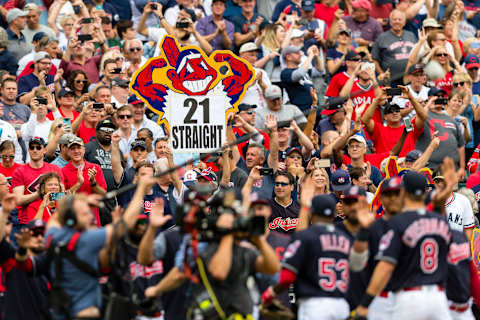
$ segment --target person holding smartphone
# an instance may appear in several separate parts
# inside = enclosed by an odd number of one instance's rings
[[[29,119],[26,123],[22,124],[20,129],[22,138],[27,141],[36,136],[42,137],[46,141],[48,141],[48,136],[50,131],[51,125],[53,121],[47,118],[48,108],[49,99],[47,97],[49,93],[47,92],[42,95],[37,95],[30,101],[31,114]]]
[[[51,216],[55,214],[58,202],[65,193],[63,191],[61,180],[58,174],[54,172],[48,172],[41,176],[39,180],[39,187],[40,197],[30,204],[27,208],[27,214],[29,221],[36,219],[41,219],[47,223]]]

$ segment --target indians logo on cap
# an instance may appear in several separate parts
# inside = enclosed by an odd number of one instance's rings
[[[341,184],[345,183],[345,178],[344,177],[340,177],[337,179],[337,183]]]
[[[254,70],[247,62],[235,55],[231,51],[221,50],[214,51],[209,57],[198,46],[180,46],[175,38],[167,35],[160,44],[162,55],[151,58],[135,73],[131,80],[131,90],[155,112],[160,115],[158,123],[164,123],[169,129],[169,124],[164,116],[168,94],[175,93],[190,96],[226,95],[234,111],[244,95],[250,84],[254,79]],[[177,107],[183,108],[183,105]]]

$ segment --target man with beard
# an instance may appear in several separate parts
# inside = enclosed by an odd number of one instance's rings
[[[96,127],[96,141],[89,142],[85,147],[85,154],[84,158],[89,162],[99,165],[102,170],[106,182],[107,192],[111,191],[117,188],[121,181],[123,170],[122,162],[123,156],[120,150],[112,147],[112,134],[115,130],[115,126],[110,118],[98,123]],[[111,220],[110,214],[116,204],[116,199],[112,199],[104,201],[105,206],[100,209],[100,219],[103,226]],[[111,156],[113,152],[118,152],[117,162],[114,157]]]
[[[16,236],[19,247],[17,248],[7,241],[8,236],[5,232],[5,223],[8,215],[15,207],[15,198],[11,193],[2,200],[2,213],[0,213],[0,265],[3,271],[6,289],[3,313],[6,318],[15,320],[32,319],[43,319],[45,305],[48,292],[48,281],[46,277],[42,276],[46,272],[48,265],[47,255],[44,253],[43,238],[45,230],[45,224],[41,219],[37,220],[33,220],[28,223],[27,228],[20,231]]]

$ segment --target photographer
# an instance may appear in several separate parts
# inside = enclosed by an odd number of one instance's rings
[[[194,315],[201,319],[222,319],[230,317],[238,317],[238,319],[244,319],[249,317],[253,309],[253,304],[246,286],[247,278],[254,272],[273,274],[279,271],[280,263],[275,253],[266,240],[266,235],[252,236],[248,239],[258,248],[259,252],[240,245],[240,241],[246,237],[246,233],[236,232],[230,232],[221,237],[220,242],[200,243],[198,247],[200,259],[196,259],[200,269],[206,272],[206,278],[199,276],[203,279],[191,288],[193,301],[189,303],[190,307],[187,315]],[[145,293],[147,297],[154,297],[178,287],[187,279],[188,270],[184,270],[184,263],[187,240],[182,245],[176,256],[176,265],[158,285],[148,288]],[[230,213],[222,213],[215,224],[218,229],[231,230],[234,224],[235,216]],[[201,309],[203,303],[218,299],[218,304],[214,301],[208,310]],[[188,249],[188,261],[192,261],[191,251]],[[209,286],[206,293],[205,284]],[[215,293],[215,298],[210,293]]]
[[[136,224],[138,215],[141,209],[145,194],[156,182],[155,178],[145,177],[140,179],[133,198],[120,221],[101,228],[91,228],[94,217],[88,204],[95,204],[95,198],[80,194],[69,196],[60,202],[57,214],[51,218],[47,226],[46,236],[51,246],[55,246],[62,242],[71,243],[73,235],[77,234],[76,246],[74,244],[74,253],[77,259],[87,264],[93,269],[98,270],[100,261],[103,265],[107,265],[108,254],[113,237],[119,238],[128,230],[132,230]],[[101,299],[101,289],[97,278],[71,264],[66,257],[61,257],[63,266],[61,275],[56,272],[54,267],[50,271],[52,278],[59,280],[61,288],[63,292],[62,297],[68,296],[70,301],[61,301],[61,305],[51,307],[71,317],[79,318],[100,319]]]

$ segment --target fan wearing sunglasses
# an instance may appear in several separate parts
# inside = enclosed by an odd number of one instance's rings
[[[300,206],[297,200],[292,199],[292,195],[295,181],[294,177],[288,172],[276,172],[274,179],[274,197],[269,201],[272,209],[272,213],[269,219],[269,229],[272,230],[283,233],[294,233],[298,221],[298,215],[300,210]]]
[[[126,60],[124,63],[123,70],[127,70],[128,77],[130,76],[142,66],[147,60],[143,55],[144,51],[142,42],[138,39],[134,39],[130,40],[126,40],[124,46],[124,53]]]
[[[345,55],[345,61],[346,71],[338,73],[334,75],[329,83],[325,96],[330,97],[335,97],[340,95],[340,91],[348,80],[349,79],[349,75],[353,75],[355,70],[360,62],[361,58],[359,54],[353,50],[349,50]]]
[[[0,145],[0,155],[1,159],[0,166],[0,173],[4,175],[9,183],[10,183],[14,171],[19,167],[21,167],[21,165],[15,162],[15,146],[13,142],[9,140],[4,140]]]
[[[22,167],[14,171],[11,184],[13,193],[15,196],[17,202],[17,206],[21,207],[18,217],[20,224],[25,224],[29,222],[27,211],[27,207],[34,201],[40,197],[40,193],[38,191],[38,184],[36,183],[42,174],[49,172],[56,172],[60,177],[63,184],[63,175],[60,168],[56,165],[45,162],[44,158],[46,151],[44,138],[38,137],[33,137],[28,144],[28,150],[30,161]]]
[[[88,93],[88,89],[90,84],[88,80],[87,76],[85,72],[81,70],[73,70],[67,79],[67,87],[73,91],[75,95],[75,101],[77,104],[83,102],[83,100],[89,98]],[[80,100],[81,97],[83,97],[81,101]]]

